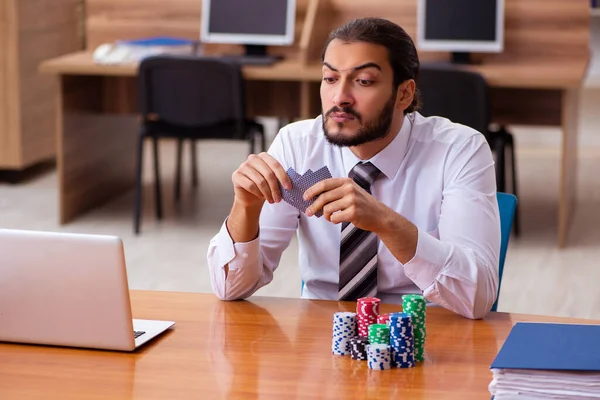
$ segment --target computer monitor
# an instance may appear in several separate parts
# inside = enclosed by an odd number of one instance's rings
[[[470,63],[470,52],[502,52],[504,39],[504,0],[418,0],[417,44],[421,50],[432,51],[447,51],[452,52],[453,62],[462,63]]]
[[[266,56],[266,45],[277,45],[281,46],[290,45],[294,42],[294,31],[296,8],[296,0],[203,0],[201,31],[201,41],[208,43],[241,44],[245,46],[246,55]]]

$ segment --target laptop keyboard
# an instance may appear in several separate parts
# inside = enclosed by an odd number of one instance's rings
[[[145,334],[145,331],[134,331],[134,338],[137,338],[142,335]]]

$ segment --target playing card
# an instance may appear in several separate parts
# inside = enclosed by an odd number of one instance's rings
[[[292,184],[292,190],[285,190],[282,185],[279,184],[283,199],[288,203],[304,213],[309,206],[313,203],[315,199],[304,201],[303,196],[304,192],[313,185],[322,180],[327,179],[332,177],[327,167],[325,166],[317,171],[307,170],[304,175],[298,174],[293,168],[289,168],[287,172]],[[314,215],[318,217],[322,216],[322,211],[320,210]]]
[[[295,181],[302,177],[301,176],[301,175],[297,173],[294,169],[290,167],[287,172],[288,175],[292,181]]]
[[[300,188],[303,189],[303,192],[322,180],[332,178],[330,172],[326,166],[321,168],[315,172],[309,170],[297,181]]]
[[[292,185],[292,189],[288,190],[284,189],[280,183],[280,189],[282,194],[282,198],[291,205],[295,207],[302,212],[305,212],[306,208],[312,203],[303,200],[303,196],[305,189],[303,189],[297,184],[303,176],[296,173],[291,167],[287,172],[291,180]],[[307,173],[311,173],[310,169]]]

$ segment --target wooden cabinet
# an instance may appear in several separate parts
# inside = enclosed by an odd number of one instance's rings
[[[56,151],[56,95],[58,91],[55,78],[38,73],[38,66],[44,60],[82,49],[83,43],[80,32],[81,10],[82,0],[1,0],[0,5],[0,170],[20,170],[37,163],[54,158]]]

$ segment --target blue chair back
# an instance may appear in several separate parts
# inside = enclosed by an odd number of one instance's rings
[[[498,284],[498,296],[499,298],[500,288],[502,280],[505,259],[506,255],[516,207],[517,203],[517,199],[514,195],[501,192],[497,192],[497,197],[501,226],[501,243],[499,259],[499,266],[498,273],[499,277]],[[498,300],[493,305],[490,311],[497,311]],[[301,285],[302,291],[304,287],[304,281],[302,281]]]
[[[501,242],[498,273],[499,278],[498,289],[498,297],[499,296],[503,273],[505,260],[515,212],[517,201],[516,196],[506,193],[498,192],[497,197],[501,226]],[[493,311],[497,311],[498,298],[490,310]]]

